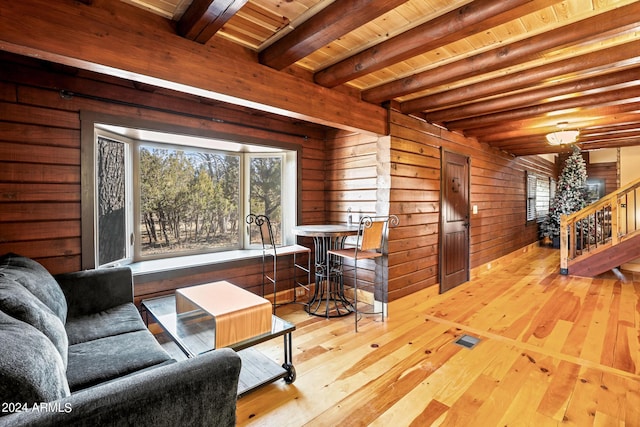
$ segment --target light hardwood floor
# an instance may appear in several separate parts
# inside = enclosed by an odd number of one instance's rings
[[[295,305],[278,308],[278,315],[297,324],[293,340],[297,380],[289,386],[280,380],[239,399],[237,406],[238,426],[520,426],[640,426],[640,384],[639,337],[640,281],[631,277],[625,283],[610,277],[593,279],[558,275],[558,250],[534,248],[521,256],[501,263],[442,296],[429,289],[390,303],[388,319],[383,324],[378,317],[365,318],[355,334],[352,316],[329,320],[308,315]],[[282,360],[282,342],[278,339],[260,345],[261,350],[277,360]],[[482,339],[474,349],[468,349],[452,343],[463,333]]]

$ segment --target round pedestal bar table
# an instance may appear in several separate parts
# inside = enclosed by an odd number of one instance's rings
[[[313,237],[315,252],[315,290],[309,302],[307,309],[310,314],[327,317],[339,317],[347,315],[353,312],[352,303],[344,296],[344,283],[338,264],[342,262],[340,258],[332,256],[328,265],[327,260],[327,250],[343,249],[346,237],[358,235],[358,225],[334,224],[307,225],[297,226],[292,229],[295,235],[303,237]]]

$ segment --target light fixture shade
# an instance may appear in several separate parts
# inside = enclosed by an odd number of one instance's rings
[[[546,138],[549,144],[554,145],[559,145],[570,144],[576,142],[579,132],[576,130],[560,130],[562,131],[553,132],[546,135]]]

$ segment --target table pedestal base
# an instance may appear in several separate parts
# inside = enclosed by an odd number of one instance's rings
[[[329,281],[328,287],[326,277],[316,279],[316,290],[307,308],[308,313],[329,318],[345,316],[355,312],[351,302],[344,297],[343,285],[338,278]]]
[[[332,225],[306,225],[294,227],[294,234],[306,237],[312,237],[314,242],[315,266],[315,290],[306,309],[309,314],[330,318],[349,315],[355,311],[353,305],[345,296],[341,265],[342,260],[334,256],[327,258],[329,250],[343,249],[348,236],[353,236],[357,235],[359,228],[353,225],[334,224]]]

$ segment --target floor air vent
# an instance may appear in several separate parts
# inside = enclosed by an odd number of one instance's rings
[[[453,342],[456,344],[462,346],[466,348],[471,349],[477,344],[481,341],[479,340],[481,339],[467,335],[463,335]]]

